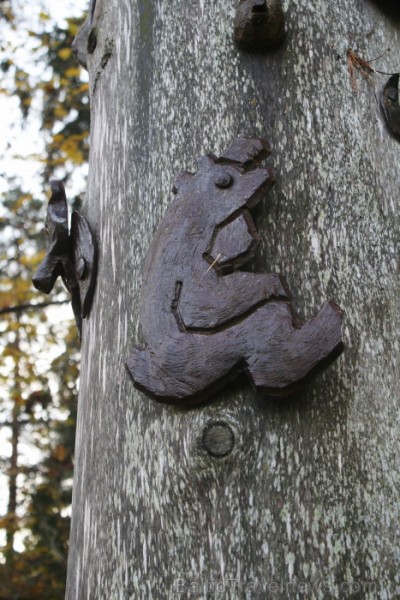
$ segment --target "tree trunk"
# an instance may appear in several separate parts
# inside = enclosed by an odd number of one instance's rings
[[[348,47],[366,61],[392,49],[372,66],[387,72],[398,68],[399,24],[368,0],[284,1],[288,39],[280,49],[263,56],[239,51],[232,40],[236,0],[186,2],[182,0],[97,0],[91,30],[89,63],[92,115],[89,190],[86,214],[100,244],[98,282],[91,314],[84,327],[67,599],[186,598],[310,598],[394,598],[400,594],[399,493],[399,393],[398,222],[399,142],[389,131],[379,104],[379,93],[388,77],[369,72],[369,80],[347,60]],[[262,272],[282,272],[288,280],[299,315],[305,319],[316,313],[326,298],[336,301],[345,311],[344,328],[345,354],[301,393],[288,400],[257,399],[245,379],[230,385],[203,408],[180,409],[156,403],[134,389],[123,365],[138,337],[137,323],[143,263],[151,239],[170,200],[174,177],[181,169],[195,170],[195,158],[208,151],[218,154],[238,135],[268,138],[274,151],[268,163],[275,168],[279,180],[255,217],[264,243],[254,267]],[[202,442],[204,429],[214,421],[227,425],[234,434],[234,447],[224,458],[209,455]]]

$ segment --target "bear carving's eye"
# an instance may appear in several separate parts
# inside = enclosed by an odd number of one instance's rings
[[[214,179],[214,183],[216,187],[224,189],[229,187],[233,182],[233,177],[227,172],[221,172],[216,175]]]

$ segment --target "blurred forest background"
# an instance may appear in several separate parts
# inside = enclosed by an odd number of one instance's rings
[[[7,162],[2,161],[0,209],[0,535],[0,599],[64,599],[72,487],[73,459],[79,366],[79,344],[66,293],[60,284],[49,297],[42,295],[31,286],[32,275],[44,255],[46,240],[44,228],[50,179],[55,178],[65,181],[71,208],[79,209],[85,187],[85,173],[88,157],[89,105],[87,75],[82,72],[71,51],[71,43],[82,23],[87,1],[69,2],[71,17],[59,19],[50,0],[38,0],[31,4],[18,0],[1,0],[0,5],[0,96],[13,106],[18,102],[17,121],[13,123],[14,135],[22,136],[22,149],[16,157],[12,143],[3,142],[3,152],[20,165],[21,176],[6,168]],[[37,165],[36,179],[30,183],[26,175],[32,162]],[[14,118],[2,102],[3,122]],[[37,131],[33,144],[35,152],[30,152],[32,131]]]

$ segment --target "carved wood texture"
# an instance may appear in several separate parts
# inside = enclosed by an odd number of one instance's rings
[[[46,256],[40,264],[32,279],[34,285],[39,291],[48,294],[52,291],[56,279],[60,276],[71,297],[72,306],[75,319],[80,335],[82,330],[82,319],[88,316],[93,298],[97,271],[97,254],[95,241],[87,222],[77,211],[73,211],[71,218],[71,232],[68,231],[68,206],[63,183],[54,179],[51,183],[52,195],[48,204],[46,222],[47,238],[48,236]]]
[[[301,383],[336,357],[342,349],[341,330],[342,310],[332,302],[326,302],[316,316],[301,327],[295,325],[289,302],[289,290],[279,274],[234,271],[252,257],[259,240],[249,209],[254,208],[276,181],[273,172],[260,166],[261,160],[270,153],[268,145],[264,140],[237,138],[219,158],[207,154],[199,160],[197,173],[180,173],[174,187],[176,195],[155,235],[146,261],[141,306],[140,324],[145,348],[136,347],[127,363],[128,370],[136,386],[161,401],[175,403],[202,401],[243,370],[258,390],[271,396],[287,396],[294,392]]]

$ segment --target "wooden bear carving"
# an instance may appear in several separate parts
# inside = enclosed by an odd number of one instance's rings
[[[337,356],[342,349],[341,332],[342,310],[333,302],[325,302],[318,314],[300,327],[295,325],[289,302],[289,291],[280,275],[272,273],[253,273],[236,270],[253,256],[259,239],[250,211],[264,196],[274,183],[273,171],[258,166],[269,153],[268,144],[260,139],[235,139],[219,159],[211,155],[200,158],[196,174],[184,172],[178,176],[174,189],[175,196],[151,244],[145,267],[140,313],[140,323],[144,348],[135,347],[127,363],[127,368],[136,386],[159,401],[174,403],[193,403],[202,401],[243,371],[259,391],[271,396],[287,396],[294,392],[302,382]]]

